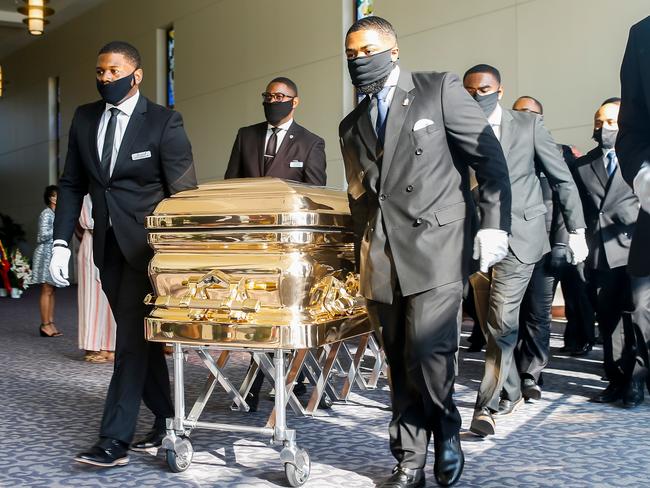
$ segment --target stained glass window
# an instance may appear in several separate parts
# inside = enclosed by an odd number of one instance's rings
[[[174,108],[175,104],[175,87],[174,83],[175,65],[174,51],[175,45],[175,32],[173,26],[167,30],[166,42],[167,48],[167,106],[170,108]]]

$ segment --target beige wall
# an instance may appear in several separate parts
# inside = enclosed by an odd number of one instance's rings
[[[407,2],[388,0],[375,0],[375,13],[390,20],[398,32],[401,63],[413,70],[451,71],[462,75],[467,68],[480,63],[492,64],[501,71],[505,93],[502,103],[509,108],[518,96],[530,95],[539,99],[544,106],[546,124],[558,142],[577,145],[583,152],[594,146],[591,136],[593,115],[601,101],[612,96],[620,96],[619,69],[630,25],[650,15],[650,0],[411,0]]]
[[[296,119],[326,139],[329,185],[342,188],[344,179],[336,132],[338,122],[349,109],[352,97],[342,52],[343,36],[351,18],[353,0],[166,0],[109,0],[0,62],[7,83],[4,98],[0,100],[0,212],[8,213],[26,226],[33,237],[44,185],[49,184],[47,77],[60,76],[62,125],[61,158],[65,158],[67,131],[76,106],[97,99],[93,77],[96,52],[103,43],[119,37],[137,45],[144,59],[145,80],[141,89],[150,99],[157,99],[157,31],[173,23],[176,30],[176,85],[177,109],[182,113],[192,143],[200,181],[222,177],[237,128],[263,120],[259,94],[269,79],[280,74],[293,78],[300,86],[302,103]],[[485,61],[502,69],[506,91],[504,103],[509,106],[519,93],[539,97],[545,105],[546,121],[559,141],[576,144],[583,150],[590,147],[591,117],[601,99],[618,94],[618,71],[629,26],[650,13],[650,0],[489,0],[375,0],[375,12],[393,22],[400,36],[401,64],[413,70],[449,70],[460,73],[473,64]],[[616,20],[603,28],[608,19]]]

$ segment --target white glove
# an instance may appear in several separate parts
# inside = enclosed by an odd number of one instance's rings
[[[65,286],[69,286],[68,275],[68,266],[71,254],[71,252],[69,248],[61,246],[52,247],[52,257],[50,262],[49,269],[53,282],[58,286],[62,287]]]
[[[634,192],[637,196],[644,211],[650,213],[650,165],[647,163],[644,164],[637,174],[633,181]]]
[[[585,237],[585,229],[578,229],[573,233],[569,234],[568,247],[568,251],[566,257],[568,262],[573,265],[576,265],[583,262],[587,258],[589,251]]]
[[[473,259],[480,260],[480,271],[487,273],[490,267],[502,260],[508,254],[508,235],[505,231],[497,229],[480,229],[477,234],[474,241],[474,246]]]

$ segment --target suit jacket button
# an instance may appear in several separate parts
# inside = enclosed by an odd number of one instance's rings
[[[408,185],[406,188],[407,193],[408,192],[412,192],[414,188],[412,185]]]
[[[359,177],[363,179],[365,172],[362,170],[359,175],[361,176]]]
[[[381,194],[379,198],[383,201],[387,199],[387,195],[383,194]]]
[[[423,152],[424,151],[420,148],[417,148],[415,152],[416,155],[421,155]]]
[[[414,226],[416,226],[416,227],[421,225],[423,221],[421,218],[417,218],[414,222]]]

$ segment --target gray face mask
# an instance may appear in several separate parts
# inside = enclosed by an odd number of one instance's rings
[[[391,72],[395,64],[390,57],[392,48],[369,56],[353,58],[348,60],[348,68],[352,83],[360,91],[365,94],[379,92],[383,87],[383,85]]]
[[[618,130],[615,130],[607,128],[602,128],[598,129],[595,129],[593,135],[593,139],[598,143],[601,148],[607,149],[611,149],[615,147],[616,137],[617,139]]]
[[[498,102],[498,98],[499,94],[498,91],[493,93],[485,95],[481,95],[477,92],[473,97],[475,99],[486,116],[490,116],[495,109]]]

